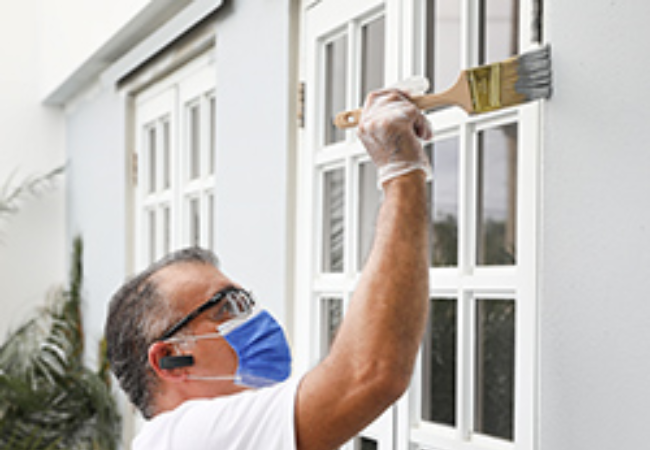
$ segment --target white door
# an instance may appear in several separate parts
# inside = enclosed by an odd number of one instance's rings
[[[137,160],[137,181],[135,187],[135,244],[136,268],[143,268],[171,251],[187,246],[214,247],[214,203],[215,137],[215,93],[216,75],[211,53],[197,58],[140,93],[135,98],[135,153]]]

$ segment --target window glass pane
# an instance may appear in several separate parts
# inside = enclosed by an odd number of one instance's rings
[[[214,175],[216,168],[216,99],[212,96],[209,100],[210,122],[209,120],[210,133],[209,156],[209,163],[210,173]]]
[[[162,136],[163,158],[163,188],[166,189],[170,188],[171,184],[171,151],[170,144],[171,146],[170,135],[170,128],[169,119],[167,118],[162,121]]]
[[[362,268],[371,250],[374,235],[377,212],[379,208],[381,200],[381,193],[377,186],[377,173],[373,163],[369,162],[364,162],[359,165],[359,192],[358,247],[358,270]]]
[[[347,49],[348,41],[347,36],[344,35],[326,44],[325,49],[325,96],[324,100],[325,106],[325,144],[331,144],[342,140],[346,137],[344,130],[339,130],[333,123],[334,116],[344,110],[346,105],[347,85],[346,80],[347,76]]]
[[[195,246],[200,246],[200,202],[198,198],[194,198],[189,200],[189,229],[190,245]]]
[[[344,216],[345,194],[345,180],[344,169],[340,169],[332,170],[325,173],[323,179],[323,253],[322,267],[325,272],[343,272],[344,246]]]
[[[480,0],[481,28],[480,59],[480,63],[490,63],[500,61],[509,57],[515,55],[519,52],[518,32],[519,10],[519,0]]]
[[[456,350],[457,328],[457,303],[455,299],[431,299],[431,306],[422,353],[423,357],[422,371],[422,419],[428,421],[451,426],[455,426],[456,420]]]
[[[364,437],[358,437],[355,439],[354,450],[378,450],[378,442],[372,439]]]
[[[441,91],[451,86],[456,80],[460,71],[461,4],[463,3],[456,0],[426,0],[426,25],[425,66],[425,75],[429,78],[433,91]]]
[[[200,171],[200,109],[198,104],[190,106],[188,118],[189,122],[189,127],[188,131],[189,135],[189,156],[188,166],[189,172],[188,174],[190,179],[194,179],[200,176]]]
[[[513,441],[514,417],[514,400],[515,328],[515,300],[479,300],[476,305],[476,362],[475,395],[475,411],[474,428],[476,432]]]
[[[459,197],[458,190],[459,178],[459,138],[451,138],[431,143],[427,147],[434,170],[434,175],[431,187],[431,209],[433,228],[431,243],[432,247],[431,262],[434,267],[457,266],[458,262],[458,219]]]
[[[147,140],[148,162],[148,192],[151,193],[155,192],[157,187],[157,148],[156,135],[157,135],[155,126],[151,126],[147,131]]]
[[[157,256],[156,239],[157,233],[156,214],[156,210],[151,210],[147,212],[148,227],[148,231],[149,235],[148,238],[149,262],[152,263],[156,260]]]
[[[164,206],[163,209],[163,254],[165,255],[169,253],[171,249],[171,221],[170,206]]]
[[[369,23],[362,27],[362,32],[361,93],[360,104],[363,104],[365,98],[370,91],[380,88],[384,86],[384,66],[385,44],[385,18],[381,17]]]
[[[517,124],[510,124],[502,127],[481,131],[478,136],[478,174],[477,217],[478,221],[477,232],[477,264],[482,265],[514,265],[516,261],[517,171]]]
[[[208,206],[208,231],[207,229],[208,237],[208,247],[214,250],[214,229],[215,223],[214,219],[215,209],[214,195],[211,191],[207,196]]]
[[[323,347],[321,350],[321,355],[324,356],[328,353],[335,338],[343,317],[343,302],[341,298],[323,298],[321,302],[322,314],[321,313],[322,321],[322,339]]]

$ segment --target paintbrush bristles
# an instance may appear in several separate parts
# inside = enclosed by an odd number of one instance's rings
[[[550,97],[552,90],[552,74],[551,69],[550,46],[547,45],[536,50],[521,55],[504,64],[504,73],[508,74],[509,80],[504,80],[502,93],[504,104],[509,105],[511,101],[515,104],[521,103],[520,98],[524,97],[524,101],[528,101],[537,99]]]
[[[551,91],[550,48],[546,46],[541,48],[504,61],[467,70],[466,74],[472,99],[473,109],[472,113],[482,113],[520,104],[531,100],[550,97]]]

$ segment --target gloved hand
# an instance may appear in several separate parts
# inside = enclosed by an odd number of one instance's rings
[[[358,128],[358,135],[376,166],[378,171],[378,184],[381,189],[387,181],[416,170],[421,170],[425,173],[428,181],[432,176],[431,166],[422,146],[421,139],[428,140],[432,138],[432,131],[429,122],[419,109],[410,102],[408,95],[396,89],[387,89],[373,92],[366,99]]]

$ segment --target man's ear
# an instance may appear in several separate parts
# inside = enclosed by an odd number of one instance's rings
[[[181,381],[185,379],[187,372],[184,368],[194,365],[194,358],[190,355],[173,355],[174,351],[171,345],[164,342],[155,342],[149,347],[148,354],[148,360],[150,365],[156,374],[162,379],[170,381]]]

